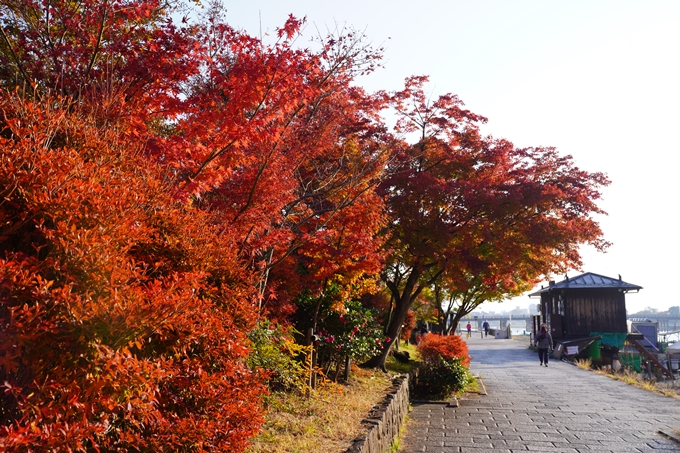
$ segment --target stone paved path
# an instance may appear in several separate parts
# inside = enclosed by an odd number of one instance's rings
[[[472,395],[462,399],[458,408],[441,404],[415,403],[401,441],[401,452],[457,452],[461,453],[502,452],[680,452],[680,444],[658,432],[674,433],[680,426],[680,400],[651,393],[564,362],[551,361],[548,368],[540,366],[536,353],[528,349],[525,341],[511,339],[473,338],[467,340],[472,359],[471,371],[482,378],[487,395]]]

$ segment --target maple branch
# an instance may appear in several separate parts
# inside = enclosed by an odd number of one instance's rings
[[[400,296],[400,292],[397,281],[390,280],[386,280],[385,283],[388,288],[392,294],[395,298],[396,299]]]
[[[223,147],[216,151],[211,152],[202,163],[199,167],[189,178],[193,180],[200,175],[211,162],[220,156],[233,146],[239,139],[235,138],[233,140]]]
[[[89,76],[91,70],[94,65],[96,58],[99,53],[100,46],[103,38],[104,29],[104,25],[106,21],[108,14],[108,5],[109,3],[108,0],[104,2],[103,8],[102,15],[99,25],[99,30],[96,43],[95,44],[90,61],[86,70],[85,76],[81,84],[82,89],[82,84],[86,84],[86,80]]]
[[[331,195],[350,185],[358,180],[361,181],[361,176],[363,176],[367,173],[362,172],[352,173],[350,168],[349,172],[353,175],[342,181],[332,184],[335,180],[334,175],[323,177],[328,182],[325,184],[327,188],[322,190],[318,189],[310,193],[306,193],[289,203],[284,209],[287,213],[292,211],[295,206],[301,203],[305,200],[312,199],[325,199],[330,198]],[[370,188],[375,186],[378,182],[377,180],[368,184],[360,191],[358,195],[365,193]],[[340,174],[340,169],[339,167],[335,174]]]
[[[216,151],[212,151],[190,178],[194,179],[207,168],[210,163],[223,154],[239,140],[235,137],[230,143]],[[278,66],[271,76],[267,84],[266,89],[262,95],[254,112],[251,116],[247,118],[247,122],[251,123],[258,115],[262,111],[262,107],[265,103],[267,98],[273,89],[278,71]],[[252,200],[253,188],[248,201],[242,210],[238,212],[235,218],[236,220],[245,210]],[[301,106],[293,113],[296,114],[301,110],[302,106]],[[292,122],[292,117],[287,124],[286,127]],[[268,155],[271,156],[274,150]],[[260,171],[263,172],[264,168]]]
[[[280,144],[280,137],[273,145],[265,160],[259,169],[254,182],[250,189],[247,201],[235,216],[233,221],[236,221],[248,208],[251,204],[258,184],[268,164],[270,159],[274,152]],[[284,131],[288,129],[294,120],[306,105],[302,102],[291,115],[283,128]],[[321,101],[321,95],[319,101]]]
[[[17,66],[24,79],[31,89],[34,94],[35,91],[33,85],[30,80],[23,67],[20,60],[16,54],[12,45],[8,37],[5,32],[4,27],[0,27],[0,32]]]
[[[441,268],[437,273],[424,283],[424,287],[428,287],[432,285],[437,281],[438,281],[441,276],[444,272],[445,268]],[[433,267],[438,263],[430,263],[429,267]]]
[[[249,191],[247,200],[235,215],[233,221],[236,221],[252,204],[253,199],[258,186],[273,154],[280,143],[282,134],[290,127],[294,120],[306,106],[310,108],[310,116],[307,121],[309,123],[323,100],[332,94],[332,91],[327,91],[320,94],[315,100],[313,104],[302,102],[298,106],[290,115],[282,129],[281,133],[275,142],[259,168],[254,181]],[[355,48],[362,39],[355,39],[347,49],[336,57],[334,64],[331,65],[326,73],[316,84],[316,89],[321,89],[330,79],[334,75],[342,69],[343,63],[347,61]],[[212,153],[206,158],[198,169],[192,174],[191,179],[195,178],[214,160],[220,156],[230,148],[238,140],[235,139],[226,146]],[[259,113],[276,82],[278,71],[274,71],[267,85],[267,89],[261,97],[257,108],[252,116],[248,118],[248,122],[252,122]]]
[[[247,200],[241,208],[235,215],[232,221],[236,222],[241,215],[251,206],[255,193],[258,184],[263,175],[274,152],[278,146],[278,140],[272,146],[264,161],[258,170],[255,180],[252,185],[249,191]]]
[[[332,209],[328,209],[324,211],[316,211],[305,218],[292,227],[290,231],[299,232],[302,225],[306,224],[311,219],[328,212],[332,212],[332,214],[314,230],[319,231],[325,228],[328,224],[341,209],[350,205],[365,192],[368,188],[365,189],[350,199],[348,199],[339,206]],[[300,240],[291,245],[280,258],[270,263],[269,268],[276,266],[289,256],[296,250],[306,244],[309,240]]]

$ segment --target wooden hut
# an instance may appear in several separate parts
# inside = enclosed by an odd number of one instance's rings
[[[628,333],[625,300],[625,294],[632,291],[637,292],[643,287],[622,281],[621,277],[616,279],[592,273],[587,273],[571,278],[567,277],[559,283],[549,282],[548,286],[529,295],[532,297],[540,297],[540,314],[534,318],[534,335],[537,331],[540,323],[547,323],[555,344],[554,356],[559,359],[563,355],[569,357],[586,356],[589,345],[598,340],[599,351],[594,357],[608,365],[613,365],[613,358],[624,345],[625,340],[638,351],[641,356],[669,378],[674,379],[672,371],[658,360],[658,356],[648,351],[640,341],[645,337],[641,333]]]
[[[622,281],[621,277],[616,279],[588,272],[572,278],[567,277],[562,281],[558,283],[551,281],[549,285],[530,295],[530,297],[540,297],[540,314],[535,323],[546,323],[554,339],[569,339],[589,336],[595,332],[620,333],[627,334],[627,323],[625,301],[625,293],[632,291],[638,292],[642,287]]]

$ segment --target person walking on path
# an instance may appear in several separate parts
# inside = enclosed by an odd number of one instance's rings
[[[399,445],[399,453],[475,453],[492,452],[501,453],[524,452],[563,453],[567,452],[616,453],[680,453],[680,444],[668,436],[680,427],[680,400],[651,392],[557,360],[548,368],[535,369],[536,352],[529,349],[528,337],[487,341],[474,336],[466,341],[471,356],[470,371],[478,377],[479,389],[459,396],[456,403],[413,400]]]
[[[469,322],[468,322],[466,327],[467,331],[467,338],[469,338],[471,337],[472,327],[471,323]]]
[[[538,349],[538,354],[541,366],[545,364],[546,368],[548,365],[548,356],[549,352],[553,347],[553,341],[546,324],[542,324],[539,332],[536,337],[535,341],[535,345]]]
[[[484,320],[483,324],[484,334],[485,337],[488,336],[488,333],[490,326],[487,320]]]

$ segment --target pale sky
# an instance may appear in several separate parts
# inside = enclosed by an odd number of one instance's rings
[[[305,38],[342,24],[364,31],[376,46],[385,46],[384,68],[359,81],[367,90],[398,90],[409,75],[429,75],[434,94],[456,93],[469,109],[490,119],[484,133],[510,140],[519,146],[554,146],[563,154],[573,155],[576,165],[585,170],[606,172],[612,181],[599,205],[610,215],[599,219],[607,240],[614,244],[605,255],[585,248],[583,270],[617,278],[644,287],[638,294],[628,294],[626,304],[630,313],[649,306],[661,310],[680,303],[675,287],[680,281],[675,266],[680,257],[677,235],[680,214],[676,216],[679,175],[675,175],[679,152],[680,96],[680,0],[612,1],[582,0],[558,1],[540,0],[380,1],[224,0],[228,23],[256,35],[272,33],[291,14],[307,18]],[[524,307],[537,302],[524,295],[496,307],[484,306],[484,310]],[[575,270],[569,276],[581,274]]]

